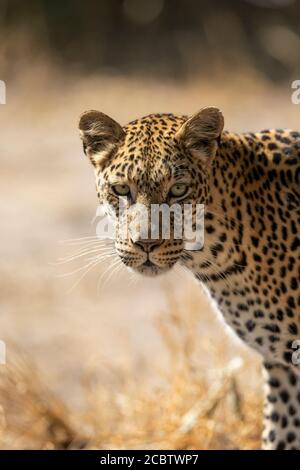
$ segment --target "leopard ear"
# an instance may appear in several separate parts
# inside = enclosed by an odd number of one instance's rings
[[[207,160],[207,156],[214,156],[224,125],[224,119],[220,110],[215,107],[204,107],[185,122],[176,134],[176,138],[182,141],[187,149],[194,155],[199,156]]]
[[[79,125],[80,135],[83,142],[83,148],[86,155],[87,155],[94,166],[102,166],[115,146],[122,142],[125,136],[125,133],[121,125],[111,118],[103,113],[94,110],[90,110],[83,113],[80,118]]]

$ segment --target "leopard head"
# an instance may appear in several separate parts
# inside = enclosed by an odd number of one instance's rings
[[[92,110],[82,114],[79,124],[79,128],[84,150],[94,168],[99,201],[121,226],[120,202],[128,209],[129,224],[135,228],[125,235],[121,230],[117,230],[114,243],[116,252],[126,266],[144,275],[154,276],[170,270],[181,258],[185,249],[185,235],[176,235],[174,228],[181,209],[183,215],[183,207],[192,207],[191,218],[194,227],[196,205],[206,204],[209,197],[211,169],[224,123],[222,114],[216,107],[205,107],[190,118],[168,114],[154,114],[136,120],[123,127],[114,120],[101,112]],[[163,225],[160,208],[171,208],[168,218],[169,230],[166,235],[162,229]],[[149,222],[147,232],[141,230],[140,207],[147,209],[143,214]],[[156,220],[156,236],[152,236],[153,218],[151,207],[155,207],[159,214]]]

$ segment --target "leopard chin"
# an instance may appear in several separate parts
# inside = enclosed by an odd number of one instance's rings
[[[147,277],[156,277],[166,273],[171,270],[173,266],[167,266],[163,267],[159,266],[148,260],[144,263],[139,266],[132,268],[133,267],[129,268],[134,272]]]

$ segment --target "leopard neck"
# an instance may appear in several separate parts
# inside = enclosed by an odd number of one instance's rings
[[[254,150],[254,140],[252,134],[235,134],[224,132],[210,174],[209,200],[205,207],[205,222],[204,247],[198,252],[190,253],[191,259],[188,263],[198,279],[209,284],[234,274],[240,274],[247,265],[247,254],[243,249],[245,235],[248,231],[247,213],[243,196],[245,169],[248,165],[244,163],[251,160]]]

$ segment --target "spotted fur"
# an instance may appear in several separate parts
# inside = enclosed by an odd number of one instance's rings
[[[183,239],[159,240],[150,250],[130,239],[116,241],[116,251],[127,266],[143,274],[154,275],[167,271],[177,263],[185,266],[207,287],[227,322],[239,337],[264,357],[265,399],[263,449],[300,449],[300,366],[293,365],[293,341],[300,338],[300,132],[285,130],[267,130],[257,133],[236,134],[223,131],[223,116],[217,108],[205,108],[190,118],[168,114],[154,114],[135,120],[123,128],[110,118],[96,111],[84,113],[79,125],[85,151],[94,164],[99,200],[116,208],[116,198],[111,189],[115,182],[128,184],[131,189],[129,205],[141,202],[148,206],[153,203],[172,203],[169,192],[173,182],[184,182],[189,188],[187,194],[177,203],[205,203],[205,245],[200,251],[187,251]]]

